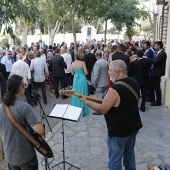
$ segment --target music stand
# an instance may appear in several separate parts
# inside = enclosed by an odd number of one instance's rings
[[[66,104],[60,105],[61,104],[56,104],[53,110],[52,111],[49,115],[49,117],[59,118],[62,119],[62,131],[63,147],[63,151],[62,149],[63,155],[63,161],[62,161],[59,163],[51,167],[53,168],[57,166],[61,169],[59,166],[61,164],[63,164],[63,170],[65,170],[65,164],[71,165],[70,166],[68,170],[72,167],[76,168],[76,169],[80,170],[81,169],[69,163],[65,160],[65,152],[64,135],[64,121],[66,120],[78,122],[79,121],[82,110],[82,108],[77,107],[70,105]]]
[[[45,124],[44,120],[46,120],[47,123],[51,133],[52,133],[52,130],[47,119],[47,116],[44,111],[40,101],[40,97],[41,96],[37,95],[37,100],[39,104],[40,108],[41,123],[43,125],[44,129],[44,138],[45,136]],[[48,158],[45,157],[45,170],[47,170],[47,168],[50,170],[48,162]],[[42,115],[41,113],[42,110]]]

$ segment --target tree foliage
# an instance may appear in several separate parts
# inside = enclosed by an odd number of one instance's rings
[[[8,0],[4,1],[0,1],[0,32],[2,28],[2,24],[6,25],[5,26],[4,34],[5,32],[5,31],[10,34],[14,36],[13,34],[12,23],[15,22],[16,18],[21,18],[21,17],[25,19],[26,21],[31,22],[31,21],[35,22],[36,19],[39,15],[38,10],[34,2],[35,1],[29,0]]]

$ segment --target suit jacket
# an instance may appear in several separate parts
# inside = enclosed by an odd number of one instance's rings
[[[0,63],[0,71],[5,78],[6,78],[7,74],[6,73],[6,68],[4,64]]]
[[[65,75],[65,71],[63,70],[67,68],[66,62],[65,64],[63,57],[59,55],[55,55],[50,58],[50,62],[49,66],[52,71],[53,78],[54,77],[64,77]]]
[[[156,57],[154,57],[156,58],[152,60],[153,66],[152,65],[150,76],[153,77],[160,77],[165,75],[165,71],[166,61],[167,55],[165,51],[163,50],[161,51],[160,51]]]
[[[149,80],[149,76],[151,64],[152,63],[150,59],[148,58],[141,58],[143,59],[139,59],[133,63],[132,68],[134,73],[134,77],[137,81],[139,84],[140,85],[148,84]]]
[[[96,58],[94,54],[90,53],[89,53],[85,55],[83,59],[84,63],[85,62],[87,69],[88,73],[87,78],[90,82],[91,80],[91,73],[94,65],[96,61]]]
[[[99,59],[98,59],[94,65],[91,77],[91,84],[92,86],[101,87],[106,87],[108,84],[108,68],[109,70],[108,62],[102,58],[101,58]]]
[[[119,59],[124,61],[126,64],[128,72],[130,69],[130,61],[129,56],[128,56],[121,52],[117,52],[113,54],[112,57],[112,61],[117,60]]]
[[[154,59],[154,52],[151,50],[153,49],[149,49],[146,54],[143,54],[146,56],[151,59]]]
[[[26,62],[29,66],[30,67],[31,62],[32,61],[27,58],[26,59],[25,57],[24,62]]]
[[[0,98],[2,99],[4,95],[6,92],[6,80],[1,72],[0,73],[0,83],[1,97]],[[3,101],[0,101],[0,103],[1,102]]]

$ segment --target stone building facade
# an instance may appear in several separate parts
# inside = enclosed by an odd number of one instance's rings
[[[166,73],[164,77],[162,77],[161,82],[162,95],[164,102],[165,100],[165,104],[170,110],[170,38],[170,13],[169,11],[170,3],[169,1],[161,0],[157,0],[157,10],[158,8],[157,15],[157,27],[156,29],[157,35],[156,39],[158,40],[162,40],[163,44],[164,42],[164,47],[167,54],[166,69]]]

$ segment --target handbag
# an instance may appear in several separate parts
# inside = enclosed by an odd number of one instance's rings
[[[47,158],[51,158],[53,157],[53,153],[50,147],[44,138],[39,134],[29,125],[28,126],[29,131],[25,129],[13,115],[11,111],[10,107],[7,106],[3,104],[3,107],[8,119],[9,119],[10,123],[20,132],[31,142],[36,150],[45,157]]]

